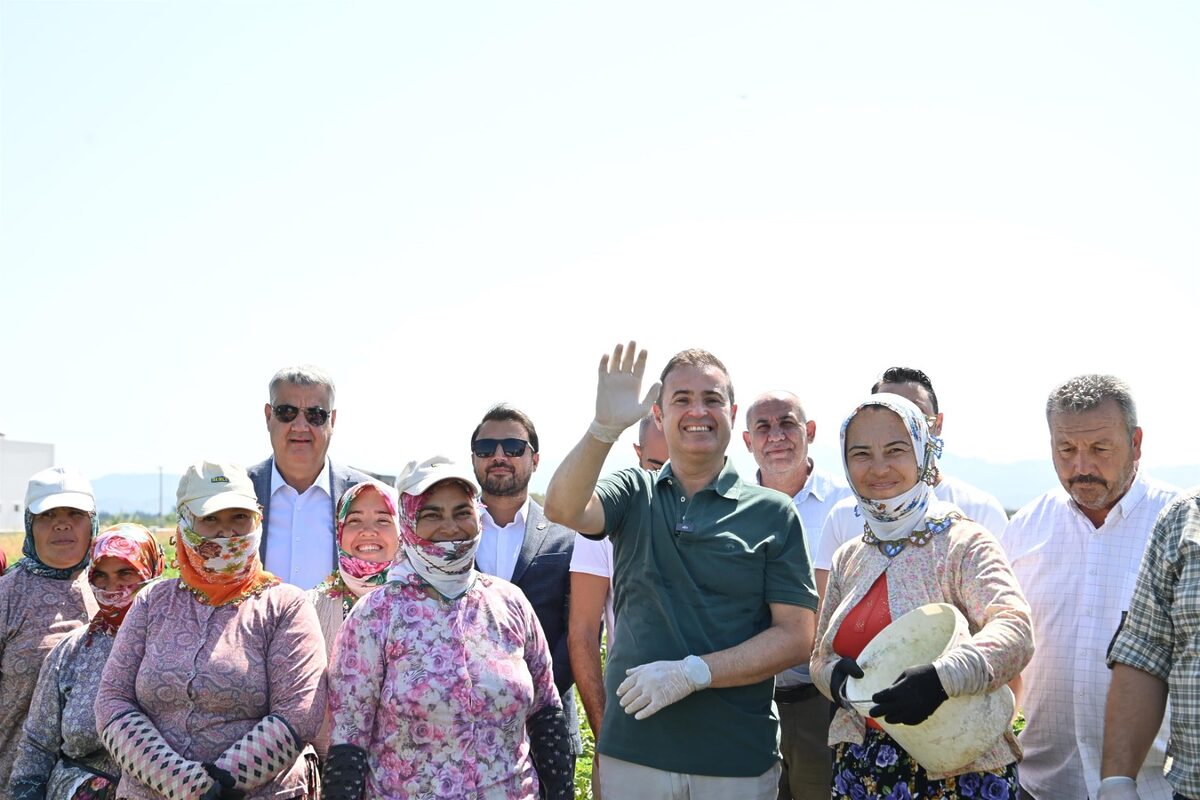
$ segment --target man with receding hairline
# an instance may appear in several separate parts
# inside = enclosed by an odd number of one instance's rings
[[[757,479],[760,485],[779,491],[790,497],[800,517],[810,553],[814,551],[826,517],[839,500],[853,495],[845,482],[816,467],[808,449],[816,434],[816,421],[807,418],[799,398],[791,392],[775,391],[761,394],[748,408],[743,441],[758,465]],[[831,754],[827,741],[829,722],[829,704],[812,683],[807,662],[777,674],[774,697],[780,715],[782,768],[778,800],[805,800],[828,797],[832,780]]]
[[[1128,385],[1108,375],[1082,375],[1066,382],[1051,392],[1046,407],[1053,461],[1061,486],[1030,502],[1012,518],[1001,539],[1033,612],[1036,652],[1022,675],[1026,726],[1019,739],[1025,754],[1019,770],[1022,799],[1098,798],[1105,702],[1109,679],[1105,655],[1129,608],[1139,565],[1158,514],[1178,496],[1178,489],[1147,477],[1139,468],[1143,434]],[[1164,724],[1136,779],[1142,800],[1170,800],[1173,791],[1162,775],[1168,728]]]
[[[600,740],[602,791],[607,798],[653,797],[686,800],[775,800],[779,788],[778,724],[772,710],[774,674],[809,658],[814,634],[816,598],[799,518],[789,498],[775,491],[743,482],[726,456],[736,412],[732,382],[722,362],[706,350],[686,350],[669,359],[658,385],[639,400],[647,354],[632,342],[600,360],[595,413],[588,431],[555,472],[547,491],[546,516],[587,535],[613,539],[617,628],[606,676],[607,701]],[[612,444],[651,409],[666,438],[669,460],[661,471],[624,470],[597,480]]]

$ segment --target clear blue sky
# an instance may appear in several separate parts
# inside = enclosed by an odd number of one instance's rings
[[[382,472],[441,450],[465,456],[467,434],[486,406],[501,399],[524,405],[539,423],[548,459],[565,453],[590,420],[595,362],[615,341],[635,336],[650,349],[654,369],[681,347],[706,346],[727,361],[742,399],[772,387],[800,392],[828,446],[841,418],[882,368],[897,362],[923,367],[939,384],[951,452],[1000,462],[1048,456],[1042,403],[1052,385],[1081,371],[1110,371],[1131,380],[1141,405],[1148,465],[1200,462],[1192,423],[1200,186],[1200,9],[1196,3],[644,3],[558,4],[10,2],[0,3],[0,260],[4,305],[0,430],[17,439],[55,442],[61,460],[94,473],[180,469],[200,457],[256,461],[268,448],[261,412],[270,373],[287,362],[321,363],[340,381],[335,456]]]

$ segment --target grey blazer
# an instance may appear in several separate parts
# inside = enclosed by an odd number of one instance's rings
[[[573,681],[567,645],[567,627],[570,589],[570,564],[576,531],[547,520],[541,506],[531,498],[523,541],[514,569],[511,582],[520,588],[533,607],[551,651],[555,683],[561,697],[573,741],[573,752],[582,754],[582,742],[578,730],[578,718],[573,690]]]
[[[247,469],[248,474],[253,484],[258,501],[263,509],[263,528],[264,534],[260,543],[259,554],[261,562],[265,565],[267,544],[269,537],[269,513],[271,489],[271,479],[274,465],[273,456]],[[366,480],[370,480],[370,476],[351,468],[338,466],[330,460],[329,469],[330,485],[327,489],[331,498],[331,521],[336,515],[336,506],[341,497],[348,488]],[[338,564],[336,539],[331,554],[331,571]]]

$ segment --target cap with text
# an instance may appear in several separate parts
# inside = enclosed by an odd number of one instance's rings
[[[177,508],[186,508],[193,516],[200,517],[231,508],[246,509],[258,512],[259,506],[253,484],[244,468],[235,464],[203,461],[190,465],[180,481],[177,493]]]

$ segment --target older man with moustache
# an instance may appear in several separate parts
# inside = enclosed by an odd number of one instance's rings
[[[1008,522],[1006,513],[1001,503],[992,495],[962,480],[946,475],[938,469],[933,487],[937,499],[954,504],[969,518],[980,524],[996,537],[1000,537]],[[899,395],[915,404],[929,421],[930,433],[936,437],[941,437],[944,420],[933,385],[929,377],[922,370],[906,367],[889,367],[871,387],[871,394],[883,392]],[[852,497],[838,503],[830,513],[820,534],[814,557],[815,576],[819,594],[823,597],[833,555],[842,544],[864,534],[864,520],[859,516],[857,501]]]
[[[572,670],[592,732],[598,738],[601,732],[605,703],[603,675],[600,653],[600,636],[602,623],[609,642],[613,640],[615,628],[612,593],[612,545],[609,539],[596,540],[577,534],[571,561],[571,601],[569,614],[568,641]],[[639,425],[638,441],[633,446],[640,467],[647,471],[661,470],[668,460],[666,440],[651,414],[644,417]],[[592,785],[594,798],[601,800],[598,756],[593,760]]]
[[[595,416],[585,435],[557,469],[547,491],[547,515],[585,534],[613,538],[617,629],[606,676],[608,698],[598,750],[603,755],[602,790],[610,798],[687,798],[691,800],[774,800],[778,791],[778,725],[771,702],[775,674],[808,658],[814,633],[816,598],[799,518],[790,500],[777,492],[743,482],[725,455],[736,414],[732,383],[722,362],[706,350],[686,350],[670,358],[657,385],[638,401],[647,355],[632,342],[600,360]],[[626,469],[598,481],[606,455],[623,430],[652,410],[667,440],[669,462],[660,472]]]
[[[799,398],[790,392],[775,391],[762,394],[749,406],[743,440],[758,465],[758,484],[782,492],[790,497],[801,519],[809,551],[813,553],[826,518],[837,502],[853,494],[843,481],[816,467],[808,449],[816,434],[816,421],[807,418]],[[829,704],[812,683],[807,662],[777,674],[774,697],[780,714],[782,767],[778,800],[806,800],[828,797],[831,784],[831,755],[827,740],[829,721]]]
[[[1014,516],[1001,539],[1032,609],[1037,651],[1022,675],[1025,692],[1023,707],[1027,723],[1020,740],[1025,755],[1019,771],[1023,799],[1098,798],[1105,701],[1109,680],[1105,655],[1129,607],[1139,566],[1157,517],[1179,495],[1176,488],[1147,477],[1139,468],[1143,435],[1129,387],[1116,377],[1092,374],[1073,378],[1052,391],[1046,407],[1055,470],[1062,485],[1029,503]],[[1164,725],[1137,774],[1137,788],[1145,800],[1170,800],[1172,792],[1162,773],[1167,737]]]
[[[339,499],[348,488],[370,478],[363,472],[335,465],[327,455],[337,416],[333,379],[313,365],[280,369],[269,382],[269,402],[263,407],[273,455],[247,470],[263,512],[263,533],[259,556],[266,570],[303,589],[312,589],[338,566],[334,510]]]

